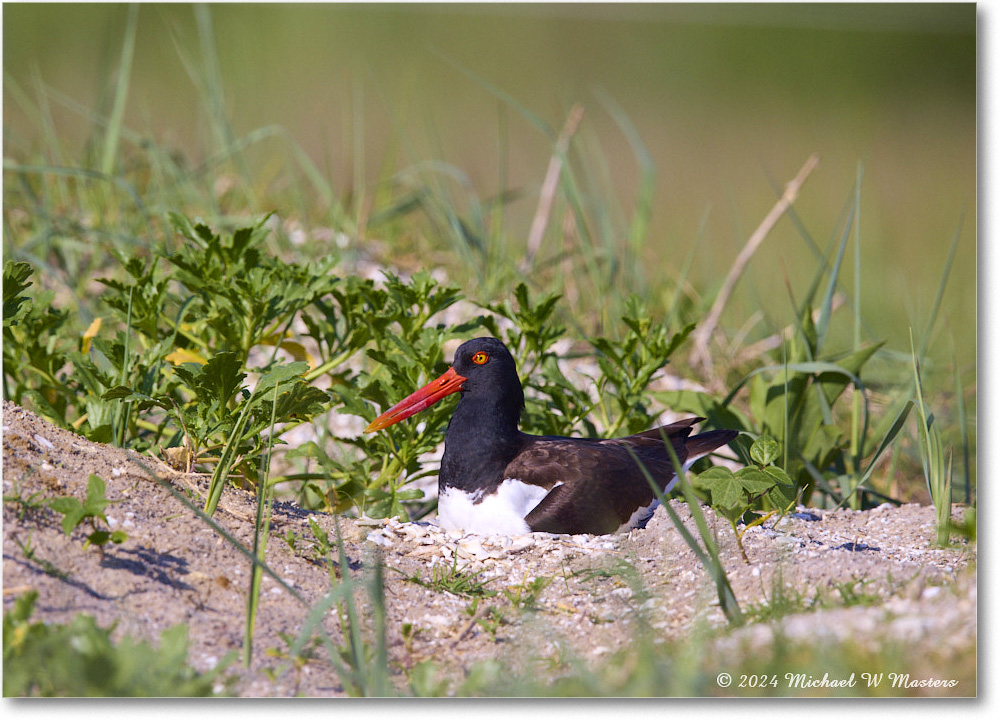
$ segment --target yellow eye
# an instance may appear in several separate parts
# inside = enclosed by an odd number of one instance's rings
[[[472,361],[477,364],[481,365],[486,363],[489,359],[489,355],[486,353],[481,351],[476,353],[472,357]]]

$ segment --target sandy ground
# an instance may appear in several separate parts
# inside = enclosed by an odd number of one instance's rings
[[[500,658],[514,667],[568,652],[594,663],[631,642],[639,613],[664,639],[683,639],[699,626],[725,625],[711,581],[661,508],[646,528],[616,537],[531,535],[480,539],[445,533],[435,525],[340,518],[350,570],[326,562],[307,521],[310,516],[335,539],[335,518],[279,502],[274,508],[266,562],[302,599],[298,600],[268,576],[263,583],[251,669],[233,664],[234,691],[243,696],[342,695],[344,691],[323,652],[299,669],[282,667],[281,654],[330,587],[330,573],[349,573],[363,585],[370,576],[376,553],[384,559],[389,655],[401,688],[406,688],[403,671],[431,658],[454,687],[478,661]],[[36,619],[63,623],[79,612],[93,615],[101,625],[118,624],[116,633],[156,639],[163,630],[182,621],[189,626],[191,664],[207,670],[229,651],[242,649],[250,561],[167,490],[172,488],[199,506],[206,479],[178,473],[156,459],[88,441],[5,401],[3,405],[3,598],[5,612],[21,592],[38,590]],[[748,531],[744,540],[750,563],[743,562],[727,524],[705,512],[716,531],[724,563],[742,607],[761,603],[773,595],[776,582],[804,594],[836,598],[840,587],[876,596],[874,604],[792,615],[781,622],[786,634],[809,639],[846,637],[903,642],[917,655],[925,649],[974,649],[977,641],[976,547],[933,548],[933,508],[916,505],[885,506],[864,512],[814,510]],[[82,526],[69,537],[60,529],[61,515],[28,501],[71,495],[83,500],[90,473],[107,481],[108,523],[129,535],[125,544],[84,550]],[[255,506],[251,494],[227,488],[215,520],[244,546],[252,546]],[[478,601],[407,581],[412,575],[428,581],[457,562],[500,595]],[[768,643],[773,629],[762,622],[728,636],[726,642]],[[322,623],[336,644],[342,640],[336,613],[327,613]],[[370,604],[359,592],[362,615],[371,622]],[[674,507],[693,529],[685,507],[675,502]]]

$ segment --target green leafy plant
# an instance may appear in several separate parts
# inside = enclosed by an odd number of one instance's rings
[[[595,338],[590,341],[598,353],[597,359],[601,372],[600,378],[595,379],[599,414],[607,435],[611,437],[641,432],[648,429],[652,400],[649,386],[655,375],[668,363],[671,356],[684,342],[694,329],[694,324],[689,324],[676,333],[670,333],[665,324],[655,322],[638,296],[632,295],[627,298],[621,320],[628,329],[619,342],[613,342],[606,338]]]
[[[88,477],[88,486],[86,498],[83,503],[71,495],[48,500],[48,506],[57,512],[63,514],[62,527],[66,535],[70,535],[81,523],[88,523],[91,529],[84,542],[85,548],[93,544],[102,549],[109,541],[119,545],[128,539],[127,534],[121,530],[111,531],[98,525],[99,520],[106,526],[108,521],[103,509],[114,502],[106,498],[106,482],[94,473]]]
[[[159,246],[151,263],[117,255],[125,278],[102,278],[108,291],[100,297],[118,325],[108,338],[96,322],[74,349],[64,336],[69,314],[51,307],[52,293],[42,293],[34,301],[25,294],[32,270],[27,263],[7,264],[4,277],[5,395],[16,402],[27,402],[55,423],[76,429],[91,438],[145,449],[164,441],[167,448],[183,442],[193,458],[201,459],[205,449],[222,450],[214,473],[212,508],[222,482],[234,467],[251,482],[259,476],[257,464],[272,417],[268,392],[279,384],[276,419],[282,432],[330,407],[330,397],[304,379],[311,359],[301,344],[287,338],[288,329],[304,309],[330,293],[339,280],[331,271],[332,259],[310,265],[280,261],[259,248],[267,232],[267,215],[254,225],[238,229],[227,239],[177,214],[170,215],[176,231],[185,240],[174,252]],[[259,367],[249,367],[253,348],[271,348]],[[253,373],[262,375],[252,392],[244,382]],[[282,363],[277,356],[279,348],[294,357],[294,363]]]
[[[29,263],[8,261],[4,266],[3,283],[3,365],[4,397],[17,404],[32,407],[43,417],[65,427],[68,422],[69,409],[74,405],[78,387],[65,368],[75,350],[73,342],[67,332],[68,312],[53,306],[55,294],[52,290],[41,291],[33,299],[24,292],[32,285],[33,269]]]
[[[168,263],[171,271],[160,274],[136,261],[123,262],[132,282],[103,279],[112,292],[106,302],[121,315],[125,313],[142,349],[142,364],[132,376],[137,382],[112,386],[100,398],[134,405],[142,413],[158,407],[173,424],[173,440],[182,434],[196,459],[204,448],[221,449],[215,469],[207,508],[214,509],[225,480],[235,467],[248,480],[259,476],[258,459],[266,441],[264,430],[281,423],[284,430],[329,408],[329,396],[303,379],[310,366],[303,346],[286,338],[288,326],[305,308],[329,293],[338,281],[327,264],[299,264],[283,262],[263,252],[259,246],[266,234],[267,215],[254,225],[238,229],[226,240],[203,224],[195,224],[181,215],[170,215],[175,229],[186,241],[173,254],[161,248],[158,255]],[[273,348],[262,367],[251,369],[262,374],[251,392],[246,385],[252,348]],[[279,347],[298,359],[289,364],[276,360]],[[162,421],[155,427],[158,438],[167,425]]]
[[[158,648],[127,635],[115,644],[110,640],[114,628],[100,628],[91,616],[79,614],[68,624],[54,624],[30,621],[38,595],[33,590],[17,598],[3,620],[3,696],[147,696],[213,696],[215,686],[236,656],[231,652],[210,671],[201,674],[187,664],[188,647],[187,628],[183,624],[167,629],[160,635]]]
[[[698,475],[693,481],[695,486],[709,493],[711,506],[730,523],[744,560],[749,563],[742,541],[743,536],[748,529],[766,522],[776,512],[787,512],[796,502],[795,485],[782,468],[773,464],[780,454],[777,442],[766,434],[755,440],[749,451],[753,464],[734,472],[723,466],[715,466]],[[763,504],[771,508],[764,515],[753,517],[752,508]]]
[[[866,486],[880,459],[902,428],[911,405],[898,402],[873,425],[869,411],[869,395],[860,377],[863,368],[881,347],[881,342],[846,353],[823,353],[835,283],[832,278],[817,325],[813,318],[812,307],[806,302],[798,316],[800,320],[793,338],[782,346],[785,356],[782,363],[757,368],[737,382],[721,402],[708,393],[687,390],[658,393],[657,397],[675,409],[705,415],[715,427],[743,428],[756,436],[767,435],[777,440],[780,452],[775,460],[794,483],[796,492],[801,491],[801,502],[808,504],[815,491],[832,504],[859,503],[858,493],[875,493]],[[851,432],[845,431],[837,416],[837,406],[845,404],[850,399]],[[748,385],[747,415],[733,405],[737,394]],[[745,460],[748,450],[744,441],[736,443]],[[855,394],[845,395],[848,387],[854,387]]]

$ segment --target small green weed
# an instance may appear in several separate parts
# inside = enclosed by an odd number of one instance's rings
[[[16,537],[12,538],[26,559],[38,564],[46,575],[63,580],[68,578],[69,574],[56,566],[49,560],[40,558],[37,554],[32,542],[32,534],[30,531],[27,539],[24,543]]]
[[[482,572],[475,573],[466,571],[458,566],[458,558],[456,554],[451,565],[437,564],[432,569],[432,576],[430,580],[425,580],[416,575],[408,576],[404,580],[438,592],[445,592],[464,597],[488,597],[497,595],[497,592],[487,588],[488,581],[479,581]],[[404,576],[406,575],[394,568]]]
[[[284,643],[286,648],[270,647],[265,650],[265,655],[280,661],[291,664],[295,678],[294,686],[298,687],[302,669],[309,664],[322,658],[320,652],[321,642],[319,638],[314,638],[296,651],[293,656],[290,650],[296,642],[293,634],[279,631],[278,635]],[[273,682],[280,676],[279,668],[266,667],[262,670]]]
[[[474,619],[476,625],[480,626],[489,635],[491,642],[495,643],[497,640],[497,634],[501,626],[507,623],[502,609],[495,605],[491,604],[487,606],[480,612],[480,602],[481,598],[477,597],[465,608],[465,613]]]
[[[818,608],[822,604],[820,592],[817,588],[811,597],[788,584],[784,580],[783,569],[779,566],[771,581],[771,589],[769,594],[761,585],[763,601],[756,603],[749,603],[743,608],[748,623],[764,623],[778,620],[788,615],[805,612]]]
[[[3,495],[2,499],[4,504],[10,504],[17,507],[17,519],[19,523],[29,516],[38,513],[49,506],[42,491],[36,492],[27,497],[25,497],[17,480],[12,480],[12,492],[8,495]]]
[[[49,500],[47,505],[57,512],[63,514],[62,527],[66,535],[70,535],[81,523],[88,523],[91,529],[84,542],[84,549],[93,544],[102,549],[109,541],[119,545],[127,540],[128,535],[120,529],[113,532],[99,526],[98,521],[108,524],[104,509],[113,502],[105,497],[106,487],[105,481],[95,474],[90,474],[86,499],[83,503],[70,495]]]
[[[418,635],[426,630],[410,622],[402,622],[400,629],[400,633],[408,659],[413,653],[413,644]]]
[[[549,577],[539,576],[529,581],[526,577],[520,584],[509,586],[503,590],[504,597],[516,608],[534,611],[539,610],[539,598],[541,594],[553,579]]]
[[[772,437],[764,435],[755,440],[750,449],[750,455],[754,464],[734,472],[725,467],[715,466],[703,472],[694,479],[694,486],[710,493],[712,507],[730,522],[744,561],[750,563],[742,542],[743,534],[750,528],[765,523],[776,511],[787,512],[795,502],[794,484],[781,467],[773,465],[779,454],[778,444]],[[768,500],[773,510],[751,519],[751,508],[764,497]]]
[[[311,516],[307,519],[313,539],[303,538],[290,529],[282,538],[295,555],[303,557],[312,562],[320,565],[329,564],[331,568],[336,569],[335,564],[330,563],[330,555],[336,544],[331,542],[328,534]]]
[[[883,602],[884,598],[876,592],[864,590],[873,582],[867,579],[857,578],[842,581],[832,580],[825,586],[813,588],[809,593],[785,583],[780,565],[771,581],[771,589],[769,593],[762,587],[763,602],[747,604],[744,611],[749,622],[758,623],[777,621],[786,616],[799,613],[805,613],[822,609],[877,605]],[[893,583],[890,575],[889,584]]]
[[[846,607],[859,606],[870,606],[879,604],[884,600],[881,595],[871,592],[865,591],[865,587],[871,583],[870,579],[864,579],[854,578],[848,581],[833,581],[832,585],[835,591],[839,594],[842,605]]]

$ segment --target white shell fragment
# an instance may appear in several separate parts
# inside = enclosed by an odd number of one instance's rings
[[[421,559],[432,566],[442,563],[452,564],[457,559],[460,566],[470,571],[484,571],[494,568],[496,563],[509,559],[529,549],[560,558],[569,549],[586,553],[615,550],[620,539],[618,536],[602,536],[541,533],[527,533],[512,535],[488,535],[468,534],[460,530],[444,529],[434,523],[422,522],[402,522],[398,518],[384,519],[361,518],[358,525],[373,529],[367,535],[367,541],[384,548],[392,548],[406,556]]]

